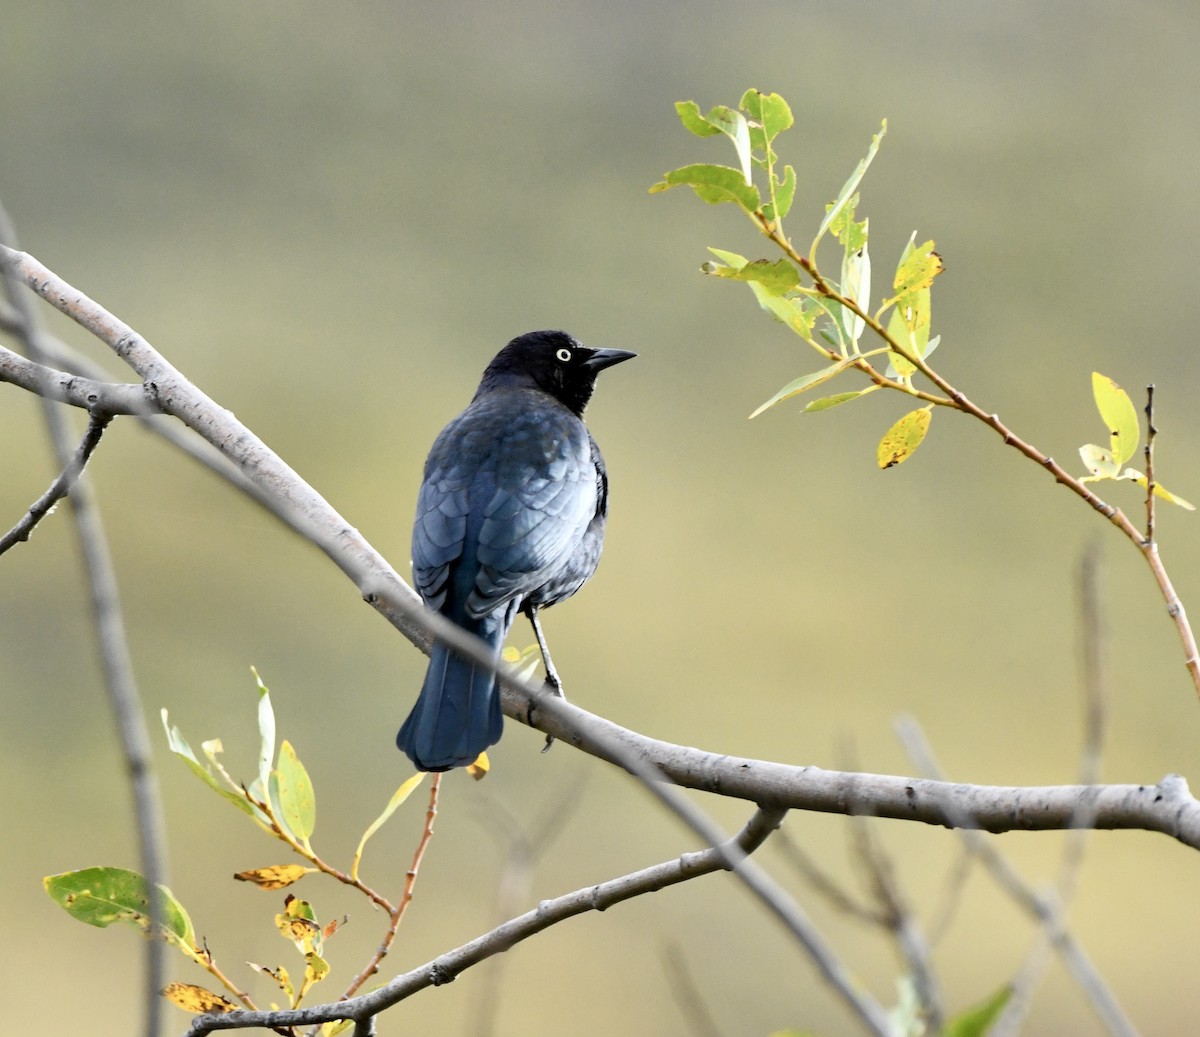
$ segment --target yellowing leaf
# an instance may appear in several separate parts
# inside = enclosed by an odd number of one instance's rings
[[[467,773],[476,781],[482,780],[486,777],[490,770],[490,761],[486,751],[482,751],[473,763],[466,768]]]
[[[269,976],[280,988],[290,1001],[294,1000],[295,992],[289,974],[284,966],[279,966],[275,969],[251,962],[246,963],[257,972]]]
[[[307,988],[314,983],[323,980],[328,974],[331,968],[323,958],[315,954],[307,954],[304,987]]]
[[[910,412],[897,421],[883,436],[878,446],[877,455],[878,464],[881,469],[886,469],[903,462],[917,449],[925,437],[931,421],[932,405],[927,406]]]
[[[1136,410],[1128,394],[1113,380],[1097,372],[1092,373],[1093,394],[1098,410],[1110,433],[1112,455],[1116,465],[1120,466],[1130,459],[1136,451],[1140,435],[1140,426]]]
[[[1094,444],[1088,444],[1079,448],[1079,452],[1082,462],[1091,475],[1085,481],[1118,478],[1120,471],[1120,467],[1114,459],[1112,453],[1107,449]]]
[[[934,243],[931,239],[918,246],[914,246],[915,231],[902,254],[894,279],[893,287],[898,296],[929,287],[933,281],[945,269],[940,256],[934,249]]]
[[[391,816],[395,811],[412,793],[425,777],[425,772],[418,772],[403,783],[392,796],[385,808],[366,830],[361,838],[355,853],[351,870],[351,876],[357,880],[360,862],[366,843]]]
[[[166,985],[161,992],[164,997],[183,1010],[193,1014],[223,1013],[235,1010],[238,1006],[224,997],[197,985],[177,982]]]
[[[323,1024],[320,1032],[322,1037],[336,1037],[347,1030],[354,1024],[353,1020],[346,1019],[346,1020],[331,1021]]]
[[[277,766],[270,776],[271,788],[275,795],[283,823],[306,847],[315,827],[315,794],[309,775],[289,742],[286,740],[281,744]]]
[[[316,870],[297,864],[285,864],[244,871],[234,875],[235,880],[250,882],[265,890],[275,890],[284,888],[296,882],[306,874]]]
[[[292,941],[302,953],[320,953],[322,941],[322,931],[311,906],[308,902],[290,895],[286,898],[284,912],[277,915],[275,920],[280,933],[286,938]]]
[[[1154,494],[1168,502],[1190,511],[1196,510],[1194,506],[1186,500],[1171,493],[1156,481],[1154,488]],[[1144,488],[1149,484],[1146,477],[1136,470],[1127,468],[1122,474],[1122,478],[1130,478]]]

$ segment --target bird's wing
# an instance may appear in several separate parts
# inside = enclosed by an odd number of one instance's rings
[[[587,430],[579,418],[558,406],[525,412],[507,426],[498,447],[494,479],[480,479],[472,488],[483,507],[476,552],[479,568],[467,609],[478,616],[540,587],[567,564],[597,508],[596,483]]]
[[[460,464],[438,464],[432,453],[418,497],[412,543],[412,560],[414,579],[418,591],[425,602],[434,609],[440,609],[446,599],[449,565],[462,555],[466,535],[469,504],[470,471]]]
[[[447,598],[452,570],[457,587],[466,576],[473,581],[464,607],[476,618],[541,586],[567,562],[596,511],[598,487],[590,437],[581,419],[539,393],[533,401],[497,394],[497,399],[478,399],[442,432],[431,450],[417,504],[412,543],[413,578],[425,603],[440,610]]]

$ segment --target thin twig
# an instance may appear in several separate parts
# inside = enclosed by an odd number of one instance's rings
[[[1146,529],[1145,540],[1152,543],[1155,533],[1155,497],[1154,444],[1157,433],[1154,415],[1154,385],[1150,383],[1147,387],[1147,399],[1145,410],[1147,421],[1147,438],[1144,450],[1147,489],[1146,498]]]
[[[79,476],[68,494],[90,592],[91,606],[110,705],[131,785],[139,840],[140,866],[150,892],[148,911],[152,932],[162,923],[163,904],[156,890],[167,881],[165,826],[152,760],[151,744],[134,675],[121,609],[118,586],[98,509],[87,478]],[[26,279],[12,266],[13,251],[0,243],[0,270],[9,302],[21,325],[16,332],[33,363],[41,363],[40,328],[20,282]],[[159,994],[165,983],[164,941],[146,940],[145,983],[146,1037],[158,1037],[163,1005]],[[53,402],[43,400],[45,420],[60,467],[66,470],[72,459],[72,439],[64,413]],[[16,242],[14,231],[6,211],[0,205],[0,242]]]
[[[1061,920],[1062,905],[1059,897],[1038,893],[1032,889],[983,833],[971,827],[971,817],[959,817],[958,835],[998,884],[1019,907],[1039,922],[1072,977],[1088,997],[1101,1022],[1113,1037],[1136,1037],[1136,1032],[1093,963]],[[940,775],[940,769],[929,745],[918,725],[911,721],[897,726],[902,743],[917,769],[932,775]],[[1080,786],[1081,791],[1075,802],[1076,824],[1094,824],[1094,818],[1088,819],[1087,813],[1095,810],[1098,800],[1089,800],[1087,794],[1100,786]]]
[[[781,827],[773,842],[774,847],[809,886],[831,906],[855,920],[877,927],[886,924],[883,915],[878,909],[859,902],[847,892],[804,851],[798,842],[794,841],[785,828]]]
[[[850,818],[859,858],[867,869],[873,893],[886,929],[891,934],[907,965],[923,1021],[929,1033],[940,1034],[944,1017],[938,985],[931,963],[928,944],[902,891],[891,860],[871,829],[872,819],[861,815]]]
[[[1085,551],[1080,561],[1079,580],[1080,651],[1082,662],[1083,712],[1083,738],[1079,776],[1082,784],[1091,785],[1099,782],[1107,727],[1109,696],[1105,652],[1107,629],[1103,607],[1101,560],[1099,545],[1093,542]]]
[[[722,1032],[705,1000],[702,992],[692,977],[684,952],[677,942],[671,941],[662,948],[662,956],[666,977],[675,1002],[686,1022],[686,1032],[697,1037],[722,1037]]]
[[[27,541],[36,525],[52,511],[54,507],[70,490],[82,473],[91,455],[99,443],[104,430],[112,419],[110,415],[100,413],[91,415],[87,428],[81,441],[64,468],[47,489],[29,508],[25,516],[0,538],[0,555],[16,544]]]
[[[512,915],[528,901],[536,861],[564,830],[567,816],[578,804],[582,781],[578,780],[564,784],[527,833],[502,800],[487,796],[475,802],[479,819],[499,841],[508,845],[496,855],[503,853],[506,863],[498,881],[493,916],[495,925]],[[497,955],[486,964],[476,982],[478,994],[467,1031],[478,1037],[486,1037],[495,1032],[502,986],[502,974],[507,958]]]
[[[352,981],[341,996],[343,1001],[354,995],[369,978],[377,973],[382,962],[390,950],[404,915],[413,899],[414,890],[420,867],[433,835],[434,822],[438,812],[438,805],[442,774],[433,775],[423,830],[406,875],[405,884],[400,901],[389,914],[389,925],[379,947],[366,966]]]

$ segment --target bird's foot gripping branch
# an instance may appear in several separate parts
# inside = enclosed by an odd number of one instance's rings
[[[1192,504],[1165,489],[1155,477],[1153,453],[1154,435],[1153,386],[1147,388],[1145,472],[1125,466],[1137,450],[1141,435],[1137,412],[1127,393],[1110,378],[1093,373],[1093,395],[1110,437],[1107,445],[1087,444],[1078,450],[1088,474],[1076,477],[975,402],[930,364],[942,336],[930,334],[932,286],[945,267],[932,239],[918,245],[915,231],[900,255],[888,289],[873,285],[867,218],[859,219],[860,187],[887,131],[886,119],[871,140],[867,152],[824,211],[806,251],[798,251],[784,226],[798,191],[796,171],[775,152],[778,136],[795,124],[792,111],[781,95],[750,89],[736,108],[718,105],[705,114],[695,101],[679,101],[675,107],[683,126],[697,137],[725,137],[734,147],[737,166],[696,162],[670,171],[649,189],[653,193],[687,185],[708,205],[729,204],[742,211],[781,256],[753,259],[716,247],[701,268],[707,275],[748,284],[762,308],[818,353],[822,366],[787,383],[751,414],[751,419],[782,402],[807,394],[835,380],[858,376],[858,387],[808,400],[802,412],[821,413],[887,388],[921,403],[887,428],[876,447],[879,467],[886,470],[910,458],[927,436],[935,408],[945,408],[973,416],[1117,527],[1144,555],[1175,624],[1195,691],[1200,697],[1200,655],[1184,609],[1161,560],[1154,537],[1156,500],[1163,500],[1193,511]],[[1145,488],[1145,528],[1140,531],[1121,510],[1100,498],[1088,485],[1101,480],[1129,480]],[[817,265],[821,245],[836,241],[837,276]]]

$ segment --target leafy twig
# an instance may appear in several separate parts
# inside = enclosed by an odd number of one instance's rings
[[[752,854],[781,822],[784,811],[760,807],[737,836],[722,846],[685,854],[653,866],[543,901],[535,908],[405,974],[399,975],[378,990],[341,1002],[285,1012],[238,1012],[198,1017],[187,1032],[187,1037],[204,1037],[213,1031],[266,1026],[301,1026],[346,1019],[363,1020],[425,988],[449,983],[465,970],[565,920],[590,911],[603,911],[623,901],[721,870],[728,870],[728,857]],[[885,1036],[888,1032],[886,1020],[876,1005],[872,1031]]]

